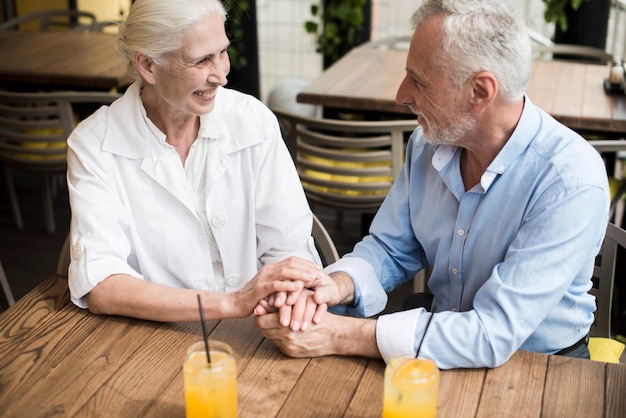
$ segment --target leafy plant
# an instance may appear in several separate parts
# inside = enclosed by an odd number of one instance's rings
[[[244,31],[242,23],[242,19],[246,17],[247,13],[250,9],[250,1],[246,0],[222,0],[228,14],[228,17],[225,26],[227,35],[232,42],[228,50],[231,66],[235,70],[240,70],[248,65],[246,57],[246,45],[242,40],[244,35]]]
[[[544,13],[544,18],[546,22],[554,22],[559,25],[562,32],[566,32],[568,28],[567,16],[565,10],[568,5],[575,11],[581,6],[582,2],[588,0],[543,0],[546,7]]]
[[[311,5],[311,14],[320,20],[309,20],[304,23],[306,32],[316,35],[317,51],[325,57],[325,66],[329,66],[354,47],[360,43],[363,34],[364,8],[367,0],[321,0],[321,3]]]

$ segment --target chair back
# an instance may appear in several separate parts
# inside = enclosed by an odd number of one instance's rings
[[[64,172],[66,168],[66,140],[80,118],[76,113],[76,105],[80,103],[100,105],[109,104],[120,95],[110,93],[98,92],[23,93],[0,91],[0,162],[6,165],[23,170],[37,172]]]
[[[364,121],[351,121],[328,119],[295,114],[279,109],[274,109],[283,130],[283,134],[296,165],[305,192],[310,202],[323,204],[339,209],[377,210],[384,199],[394,179],[404,162],[405,140],[417,126],[416,120]]]
[[[600,252],[596,258],[596,264],[594,268],[593,281],[593,286],[590,291],[596,298],[597,309],[595,313],[595,320],[591,328],[590,333],[590,337],[597,337],[612,338],[611,331],[611,317],[613,293],[618,256],[626,250],[626,231],[612,223],[608,222],[606,233]]]
[[[619,178],[609,173],[609,181],[611,188],[611,198],[609,220],[621,226],[623,219],[623,200],[626,195],[626,180],[623,178]],[[588,141],[601,155],[612,154],[616,155],[616,168],[619,159],[623,161],[626,156],[626,140],[622,139],[597,140],[593,139]]]
[[[324,267],[339,260],[339,254],[331,237],[322,223],[316,215],[313,215],[312,235],[317,249],[321,258],[322,264]]]
[[[83,26],[90,26],[97,22],[96,16],[90,12],[68,9],[59,9],[57,10],[46,10],[34,12],[15,17],[0,24],[0,30],[17,30],[24,29],[46,31],[53,29],[79,29]]]

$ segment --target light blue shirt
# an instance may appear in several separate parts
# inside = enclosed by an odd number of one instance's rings
[[[586,335],[594,319],[595,301],[589,293],[595,256],[599,250],[608,221],[609,191],[605,165],[597,152],[581,137],[532,104],[526,96],[521,119],[509,140],[484,173],[479,184],[465,192],[460,170],[461,147],[428,145],[419,127],[412,135],[407,148],[407,161],[372,223],[369,235],[341,260],[327,268],[327,272],[346,271],[355,281],[355,304],[343,310],[351,315],[372,316],[385,308],[388,292],[411,279],[416,272],[429,265],[433,268],[427,285],[434,295],[433,310],[434,314],[419,355],[435,360],[440,368],[496,367],[504,363],[518,349],[551,354],[571,345]],[[386,362],[393,355],[414,355],[431,313],[419,309],[379,316],[377,327],[377,345]]]

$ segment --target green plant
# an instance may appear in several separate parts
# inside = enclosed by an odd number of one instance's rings
[[[247,0],[222,0],[228,14],[228,17],[225,26],[227,35],[232,42],[228,50],[231,66],[235,70],[240,70],[246,67],[248,63],[245,55],[246,49],[245,43],[240,41],[243,39],[244,32],[242,20],[250,9],[250,2]]]
[[[558,24],[562,32],[566,32],[568,28],[567,16],[565,10],[568,5],[575,11],[581,6],[582,2],[588,0],[543,0],[546,7],[544,13],[544,19],[548,22],[554,22]]]
[[[312,4],[311,9],[311,14],[320,20],[310,20],[305,22],[305,32],[316,35],[317,51],[325,57],[325,66],[331,65],[351,49],[360,43],[363,34],[364,8],[367,0],[321,0],[321,4]]]

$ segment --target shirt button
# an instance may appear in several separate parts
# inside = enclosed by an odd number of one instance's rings
[[[455,268],[453,268],[452,271],[453,275],[457,275],[459,274],[459,270]]]
[[[227,219],[226,215],[222,214],[217,214],[212,218],[211,222],[213,226],[214,227],[219,229],[225,226]]]
[[[232,274],[234,275],[229,275],[226,279],[226,281],[228,285],[233,287],[238,285],[241,281],[241,276],[238,274]]]
[[[465,232],[463,229],[459,229],[457,232],[458,235],[460,236],[464,236]]]
[[[76,259],[80,259],[81,256],[83,251],[82,245],[79,243],[78,243],[74,245],[72,249],[72,258],[76,260]]]

